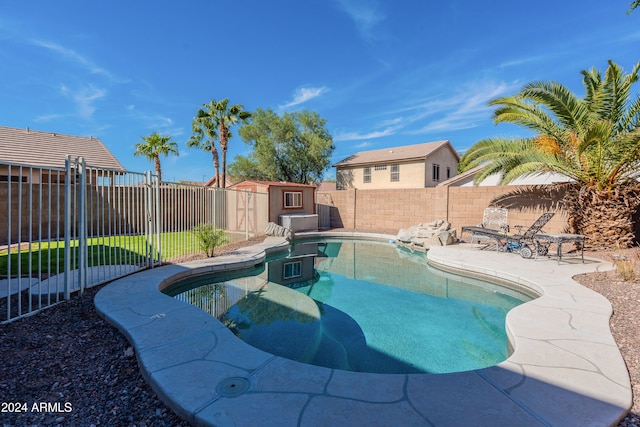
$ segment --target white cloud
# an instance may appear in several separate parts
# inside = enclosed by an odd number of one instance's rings
[[[61,94],[66,96],[72,99],[76,106],[78,115],[83,118],[87,119],[91,118],[96,109],[94,102],[106,96],[107,92],[105,89],[96,88],[92,85],[87,86],[77,90],[72,90],[63,84],[60,89]]]
[[[288,108],[307,102],[312,99],[316,98],[322,95],[329,90],[325,86],[321,87],[305,87],[297,89],[294,94],[292,101],[279,107],[280,109],[284,109]]]
[[[32,44],[42,47],[51,51],[88,69],[91,73],[104,75],[108,77],[112,77],[110,73],[104,69],[96,65],[91,61],[73,50],[51,42],[39,40],[31,40]]]
[[[41,115],[33,119],[37,122],[50,122],[59,118],[62,117],[60,114],[44,114],[46,115]]]
[[[434,103],[428,103],[429,108],[425,108],[416,116],[422,118],[435,115],[440,117],[415,130],[408,131],[411,134],[427,134],[432,132],[446,130],[450,131],[473,128],[479,126],[479,122],[485,123],[491,117],[492,107],[487,106],[490,100],[514,91],[517,84],[513,84],[489,82],[479,82],[465,87],[450,97],[442,99],[439,105],[440,108],[432,109]]]
[[[152,132],[160,132],[161,134],[170,136],[174,138],[185,134],[185,128],[176,126],[173,118],[158,114],[148,114],[136,109],[135,105],[131,104],[124,107],[129,115],[136,123]]]
[[[374,131],[366,133],[350,132],[338,133],[333,137],[334,141],[343,141],[358,140],[373,139],[391,135],[395,132],[397,128],[389,127],[385,129],[380,131]]]
[[[337,132],[334,136],[335,141],[367,140],[389,136],[401,132],[413,135],[426,134],[434,132],[451,131],[473,128],[485,124],[491,117],[492,108],[488,106],[488,102],[495,98],[515,91],[519,84],[515,83],[510,84],[503,82],[482,81],[467,84],[453,93],[441,94],[407,103],[404,107],[382,112],[381,116],[385,117],[394,116],[375,123],[367,130]]]
[[[544,59],[543,57],[535,56],[537,57],[520,58],[507,61],[503,62],[498,65],[499,68],[504,68],[518,66],[535,62],[537,62]]]
[[[354,147],[358,149],[359,149],[367,148],[373,145],[371,142],[367,141],[360,143],[355,145]]]
[[[378,25],[379,24],[386,19],[386,15],[380,10],[379,1],[363,0],[337,0],[338,3],[343,11],[348,14],[355,24],[360,34],[365,40],[370,41],[378,38],[375,30]]]

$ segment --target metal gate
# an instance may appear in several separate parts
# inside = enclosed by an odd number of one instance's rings
[[[264,221],[228,224],[227,218],[235,217],[238,196],[253,204],[248,208],[256,211],[256,217],[267,218],[267,195],[241,193],[230,190],[175,183],[159,183],[155,174],[101,168],[87,165],[82,158],[73,159],[68,155],[64,168],[57,168],[0,162],[0,322],[4,323],[33,313],[68,298],[74,293],[147,268],[153,268],[168,260],[181,260],[201,250],[192,229],[199,224],[212,224],[217,229],[224,229],[230,240],[246,239],[262,233]]]

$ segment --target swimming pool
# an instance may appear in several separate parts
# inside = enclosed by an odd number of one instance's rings
[[[448,374],[410,374],[402,375],[353,372],[316,366],[289,360],[260,350],[240,340],[218,320],[203,310],[161,292],[181,280],[209,273],[236,270],[263,264],[267,255],[288,249],[289,245],[283,238],[268,237],[262,242],[221,256],[149,269],[115,281],[99,291],[94,300],[98,312],[125,334],[132,345],[145,380],[171,409],[195,425],[261,425],[268,419],[279,425],[450,425],[459,419],[461,401],[477,425],[615,425],[631,407],[632,395],[628,372],[609,328],[611,306],[605,298],[571,280],[577,274],[606,271],[613,268],[611,264],[595,261],[558,266],[555,260],[527,260],[492,251],[480,251],[465,245],[434,247],[427,252],[429,262],[445,269],[502,282],[517,288],[529,289],[538,298],[509,311],[506,321],[509,339],[514,349],[507,360],[489,368]],[[395,236],[347,232],[322,232],[312,237],[338,237],[388,241]]]
[[[510,353],[504,325],[506,313],[514,307],[532,299],[530,294],[482,281],[449,274],[428,266],[424,253],[412,253],[388,243],[350,240],[325,240],[293,242],[288,252],[270,257],[258,267],[231,273],[205,276],[178,283],[165,292],[179,299],[198,306],[218,318],[237,336],[254,347],[290,359],[310,364],[349,371],[379,373],[443,373],[465,371],[494,365],[506,359]]]

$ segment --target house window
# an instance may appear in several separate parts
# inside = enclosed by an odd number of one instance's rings
[[[440,165],[438,164],[432,164],[432,180],[436,182],[439,182],[440,180]]]
[[[446,170],[446,177],[447,179],[451,178],[451,171],[450,167],[447,167]]]
[[[283,268],[283,279],[289,279],[299,277],[301,276],[301,267],[302,261],[293,261],[295,262],[284,263]]]
[[[387,165],[376,165],[374,168],[374,170],[378,171],[382,170],[386,170],[387,169]]]
[[[368,168],[364,168],[363,175],[363,183],[371,183],[371,169],[369,166]]]
[[[287,208],[301,208],[302,206],[302,192],[285,192],[284,195],[284,207]]]
[[[393,182],[399,182],[400,180],[400,176],[399,165],[393,165],[391,166],[390,181]]]

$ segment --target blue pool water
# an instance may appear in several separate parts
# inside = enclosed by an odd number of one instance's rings
[[[509,350],[504,324],[507,311],[533,297],[511,289],[481,281],[448,274],[429,267],[423,254],[413,254],[391,244],[361,241],[340,241],[325,240],[294,243],[288,253],[269,258],[265,264],[257,268],[229,274],[204,277],[175,285],[168,293],[178,298],[199,306],[217,317],[242,340],[265,351],[301,362],[351,371],[385,373],[440,373],[465,371],[494,365],[508,358]]]

